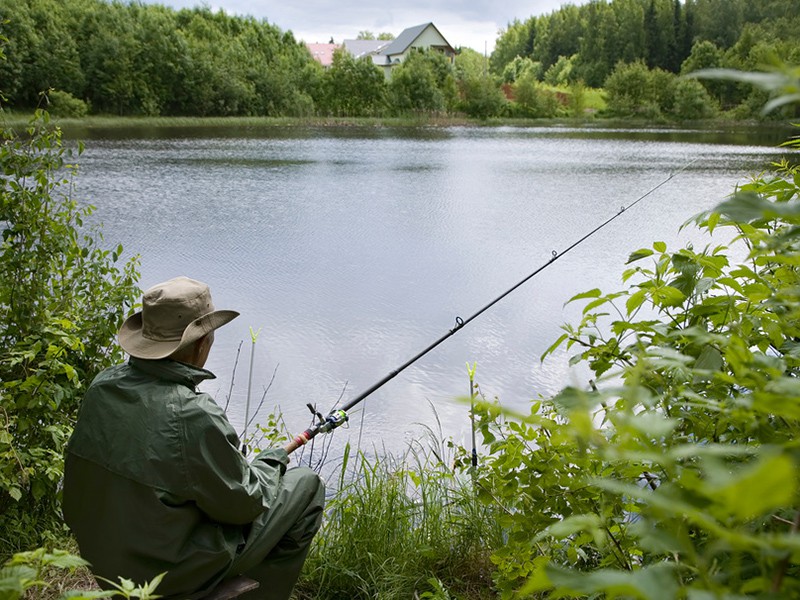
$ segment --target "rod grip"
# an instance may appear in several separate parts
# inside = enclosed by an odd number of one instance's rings
[[[303,432],[291,440],[284,446],[284,450],[289,454],[290,454],[298,448],[304,445],[313,437],[314,437],[315,433],[312,429],[308,429]]]

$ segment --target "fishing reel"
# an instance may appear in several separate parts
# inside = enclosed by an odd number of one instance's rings
[[[349,417],[345,411],[340,409],[331,411],[326,418],[310,403],[306,403],[308,408],[312,414],[317,420],[316,428],[317,432],[324,433],[328,432],[345,424],[349,419]]]
[[[341,409],[334,410],[326,417],[316,410],[310,402],[306,404],[315,419],[316,423],[289,441],[284,448],[287,453],[291,453],[298,448],[306,444],[320,433],[326,433],[346,423],[349,418],[346,412]]]

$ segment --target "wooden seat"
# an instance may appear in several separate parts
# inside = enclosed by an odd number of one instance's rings
[[[236,598],[245,593],[253,590],[259,587],[259,582],[241,575],[222,582],[212,590],[208,595],[204,596],[201,600],[228,600]]]

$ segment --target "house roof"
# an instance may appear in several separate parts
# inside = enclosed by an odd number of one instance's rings
[[[432,22],[430,22],[405,29],[391,44],[379,52],[382,55],[390,55],[403,54],[413,43],[428,27],[432,27],[442,38],[449,47],[450,45]]]
[[[363,40],[351,39],[349,40],[344,40],[343,43],[344,48],[352,55],[356,58],[359,58],[379,53],[383,48],[389,45],[392,42],[388,40]]]
[[[322,66],[327,67],[332,65],[334,52],[339,46],[338,44],[312,43],[307,43],[306,46],[314,59],[318,61]]]

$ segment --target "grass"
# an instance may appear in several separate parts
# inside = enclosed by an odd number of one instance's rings
[[[445,598],[443,591],[474,600],[493,598],[491,552],[501,543],[502,535],[492,509],[478,502],[470,478],[458,477],[446,457],[450,449],[447,443],[436,441],[430,430],[428,447],[417,444],[400,457],[367,457],[363,452],[350,457],[348,449],[339,475],[339,490],[328,504],[324,524],[313,546],[295,593],[300,599],[379,598],[387,600],[421,597]]]
[[[584,108],[590,110],[600,112],[606,109],[607,106],[605,96],[605,92],[602,90],[594,88],[586,88],[584,92]]]
[[[375,127],[417,127],[421,126],[442,127],[473,124],[478,122],[456,116],[430,116],[426,115],[399,117],[267,117],[250,116],[204,117],[161,116],[155,117],[139,116],[92,115],[80,118],[64,118],[51,116],[51,121],[66,130],[95,128],[100,129],[117,129],[151,127],[156,128],[252,128],[297,126],[318,127],[335,127],[352,126]],[[6,127],[22,127],[28,124],[32,111],[17,111],[1,110],[0,114]]]

